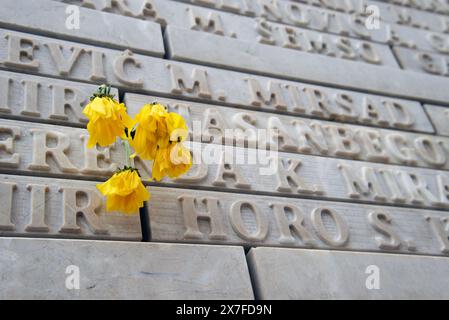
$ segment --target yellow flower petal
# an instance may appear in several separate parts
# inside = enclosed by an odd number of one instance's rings
[[[125,138],[125,128],[133,126],[134,122],[126,113],[126,107],[121,103],[108,97],[96,97],[84,108],[83,113],[89,120],[87,127],[89,134],[88,148],[92,148],[97,144],[104,147],[108,146],[114,143],[117,137]]]
[[[134,214],[138,213],[139,208],[143,207],[145,201],[150,200],[150,194],[143,184],[136,170],[127,169],[114,174],[109,180],[104,183],[97,185],[97,189],[107,198],[107,211],[118,211],[127,214]]]
[[[182,143],[171,143],[168,148],[160,149],[157,152],[156,157],[153,164],[152,171],[152,178],[159,182],[162,179],[166,176],[172,178],[176,178],[186,173],[190,168],[192,164],[192,158],[189,150],[184,147]]]

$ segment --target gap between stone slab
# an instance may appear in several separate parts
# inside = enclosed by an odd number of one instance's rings
[[[141,228],[142,238],[141,242],[151,242],[151,233],[150,222],[147,207],[147,203],[145,202],[143,207],[139,210]]]
[[[245,246],[244,245],[244,249],[245,259],[246,263],[251,284],[251,288],[253,292],[254,300],[261,300],[257,283],[258,282],[257,275],[257,274],[253,267],[253,262],[249,256],[249,251],[255,247]]]

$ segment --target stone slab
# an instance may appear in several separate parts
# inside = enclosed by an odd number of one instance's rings
[[[170,58],[175,60],[208,65],[216,67],[233,69],[241,71],[299,81],[306,81],[335,86],[343,86],[349,88],[356,88],[376,93],[393,94],[401,96],[412,88],[417,90],[413,93],[409,92],[406,96],[427,100],[424,96],[431,92],[436,96],[441,94],[439,86],[448,81],[430,76],[424,78],[414,73],[387,67],[379,67],[365,64],[364,66],[352,61],[342,61],[337,64],[331,64],[330,58],[302,52],[295,52],[286,49],[260,44],[252,44],[234,39],[220,37],[200,32],[181,29],[168,26],[164,35],[168,45],[167,50]],[[200,51],[196,50],[197,47],[202,47]],[[279,57],[282,57],[282,63],[280,63]],[[385,82],[384,79],[391,79]]]
[[[188,125],[191,139],[196,142],[213,143],[229,145],[246,146],[259,149],[276,148],[280,151],[340,158],[355,159],[374,162],[397,164],[405,164],[413,166],[449,169],[449,139],[439,136],[427,135],[342,124],[326,121],[313,120],[292,116],[273,114],[184,101],[172,99],[126,93],[124,100],[129,110],[137,110],[140,106],[153,101],[158,101],[168,106],[169,110],[182,114]],[[392,139],[400,140],[403,146],[409,150],[410,158],[405,162],[397,157],[397,148],[391,146]],[[407,123],[411,119],[405,108],[398,107],[402,110],[397,113],[398,125]],[[342,152],[342,139],[353,146],[353,152]],[[270,135],[267,142],[263,142],[258,139],[258,134]],[[397,112],[394,108],[389,111]]]
[[[141,241],[140,215],[126,215],[116,212],[106,212],[106,202],[104,197],[97,191],[95,182],[55,179],[8,175],[0,174],[0,197],[2,206],[0,208],[0,236],[29,237],[81,238],[88,239],[125,240]]]
[[[264,19],[260,20],[216,10],[164,0],[153,0],[152,5],[154,15],[145,17],[157,21],[163,21],[163,24],[175,26],[185,29],[191,29],[234,38],[244,41],[255,43],[261,42],[276,46],[285,47],[296,50],[309,52],[344,59],[357,61],[377,65],[384,65],[394,67],[398,67],[396,60],[388,46],[377,43],[340,36],[269,22]],[[115,10],[100,2],[95,2],[94,5],[97,10],[110,10],[122,14],[129,14],[121,7],[114,6]],[[129,2],[130,12],[139,12],[145,1],[139,1]],[[72,2],[80,5],[79,1]]]
[[[449,14],[449,5],[444,3],[444,1],[424,0],[417,1],[407,0],[385,0],[385,2],[401,6],[412,8],[419,10],[437,13],[445,14],[445,15]]]
[[[394,47],[394,50],[397,56],[399,61],[404,69],[406,69],[422,73],[432,74],[432,75],[448,77],[449,73],[448,64],[449,56],[440,54],[426,52],[404,48]]]
[[[149,220],[152,241],[170,242],[224,244],[241,245],[248,247],[268,246],[385,252],[449,256],[449,232],[443,231],[449,217],[449,212],[411,209],[347,203],[262,196],[172,188],[151,187],[152,199],[148,204]]]
[[[449,208],[449,178],[447,171],[337,159],[325,157],[284,153],[273,150],[250,149],[212,144],[186,143],[193,155],[194,164],[188,174],[175,180],[164,180],[159,183],[149,182],[145,180],[151,176],[151,162],[135,158],[135,164],[146,183],[153,185],[181,186],[185,187],[246,193],[253,193],[295,197],[309,197],[356,202],[365,202],[434,208]],[[0,148],[0,171],[9,174],[20,174],[66,178],[104,180],[124,163],[124,149],[117,144],[107,148],[87,148],[87,131],[81,129],[0,119],[2,138]],[[396,147],[401,151],[401,141],[395,141]]]
[[[441,135],[445,136],[449,136],[449,109],[446,107],[439,106],[433,105],[425,105],[425,109],[435,128],[438,134]]]
[[[362,14],[366,15],[367,7],[370,6],[376,6],[379,10],[380,21],[403,25],[425,30],[430,30],[438,32],[448,33],[448,20],[446,16],[442,15],[393,4],[381,1],[357,0],[332,0],[328,1],[308,0],[292,0],[295,2],[314,6],[335,11],[343,12],[351,14]]]
[[[154,22],[138,20],[126,17],[80,8],[78,13],[72,17],[72,11],[67,9],[67,4],[46,0],[35,1],[21,0],[3,0],[0,15],[0,27],[64,38],[112,48],[129,49],[142,53],[160,57],[164,56],[164,47],[162,39],[161,27]],[[79,20],[79,28],[73,24],[77,16]]]
[[[293,97],[285,98],[284,107],[278,98],[288,93],[288,86],[298,86],[298,83],[259,77],[251,75],[159,59],[130,53],[78,44],[70,42],[5,30],[0,30],[0,69],[41,75],[101,84],[105,82],[120,89],[137,91],[151,94],[181,96],[191,99],[224,103],[231,105],[274,108],[277,104],[276,110],[294,113],[294,104]],[[369,65],[363,65],[376,71],[365,70],[361,73],[360,63],[346,61],[340,61],[345,63],[334,64],[331,58],[307,54],[314,59],[324,59],[331,62],[332,68],[341,68],[349,63],[358,67],[352,70],[334,70],[330,74],[325,67],[317,69],[305,64],[311,61],[304,61],[304,69],[305,74],[300,78],[308,78],[309,74],[305,71],[313,72],[315,76],[309,79],[330,83],[335,83],[342,87],[351,87],[384,94],[426,100],[436,103],[443,103],[449,100],[446,81],[436,77]],[[248,83],[254,82],[250,79],[255,79],[264,88],[271,86],[277,87],[282,84],[280,93],[273,98],[253,94],[249,89]],[[78,57],[68,60],[60,55],[67,55],[70,49],[80,52]],[[305,53],[267,46],[269,50],[276,49],[300,55]],[[397,80],[393,82],[385,81],[378,75],[383,70],[387,70],[384,77]],[[36,46],[34,51],[29,47],[30,41]],[[217,36],[221,40],[237,41]],[[201,35],[210,36],[208,34],[197,32]],[[23,59],[17,60],[21,54]],[[405,82],[409,86],[402,86]]]
[[[243,249],[238,247],[226,247],[148,243],[134,243],[95,241],[57,240],[2,238],[0,242],[1,251],[0,266],[2,281],[0,285],[0,299],[37,299],[41,300],[60,299],[179,299],[183,300],[200,299],[226,300],[231,299],[254,299]],[[75,287],[77,274],[79,277],[79,290]]]
[[[93,93],[97,90],[98,86],[89,84],[23,74],[4,71],[0,71],[0,117],[37,122],[52,123],[71,126],[79,126],[86,127],[87,119],[82,113],[83,108],[88,102]],[[118,99],[118,89],[112,88],[111,93]],[[136,113],[135,110],[127,110],[131,113]]]
[[[238,0],[232,2],[232,10],[231,5],[220,0],[179,0],[183,2],[218,9],[222,11],[233,11],[245,15],[250,15],[286,25],[293,25],[334,34],[347,35],[351,37],[370,40],[375,42],[392,44],[426,50],[448,53],[448,47],[449,38],[444,32],[448,33],[448,22],[444,16],[422,12],[416,10],[404,12],[404,8],[374,1],[368,2],[358,0],[347,8],[357,13],[349,14],[318,7],[324,3],[313,0],[314,6],[306,5],[301,3],[281,0],[265,1],[252,1]],[[369,5],[376,5],[379,11],[380,21],[378,27],[366,28],[365,23],[370,21],[365,8]],[[342,7],[344,3],[350,3],[350,1],[325,1],[329,6]],[[164,9],[159,9],[156,2],[154,7],[164,16]],[[184,27],[178,23],[174,23],[175,26]],[[432,26],[432,30],[426,30],[428,26]]]
[[[365,28],[364,23],[346,14],[341,13],[291,2],[283,1],[262,0],[258,1],[240,0],[235,1],[207,0],[192,1],[188,0],[180,1],[217,9],[224,11],[246,15],[266,18],[268,20],[284,24],[296,26],[313,30],[326,32],[348,36],[361,39],[369,39],[380,42],[386,41],[388,36],[388,31],[385,25],[381,25],[379,30],[369,30]],[[143,0],[127,1],[125,7],[121,1],[121,5],[106,5],[105,1],[97,0],[89,1],[89,5],[81,0],[58,0],[66,3],[82,5],[102,11],[107,11],[115,13],[158,22],[164,25],[170,24],[171,21],[177,23],[175,20],[170,18],[170,10],[176,10],[169,7],[189,8],[179,3],[175,6],[169,6],[172,1],[160,0]]]
[[[448,299],[449,295],[447,274],[449,270],[449,259],[436,257],[422,257],[405,255],[323,251],[294,249],[252,248],[248,255],[249,266],[255,279],[256,298],[263,299],[383,299],[391,300],[396,299],[412,300],[427,299]],[[379,279],[378,286],[376,280],[377,274]]]
[[[259,77],[251,77],[237,89],[231,99],[242,95],[242,106],[245,102],[244,84],[248,87],[251,97],[248,98],[245,110],[233,108],[234,112],[239,113],[246,112],[251,114],[255,111],[260,110],[282,114],[294,115],[295,117],[281,117],[287,119],[295,119],[299,117],[335,120],[341,122],[345,122],[362,124],[367,126],[380,127],[419,132],[433,133],[434,129],[422,107],[418,102],[407,100],[390,98],[350,91],[311,85],[294,86],[289,83],[277,83],[270,81],[266,83]],[[155,101],[160,101],[168,105],[172,111],[183,112],[183,116],[190,117],[186,109],[191,109],[192,117],[199,116],[204,117],[206,113],[195,113],[195,110],[214,108],[219,111],[222,106],[227,106],[226,102],[219,102],[218,106],[158,96],[154,96],[126,93],[124,100],[130,112],[136,112],[143,104]],[[265,98],[274,95],[275,99],[271,100]],[[274,115],[266,113],[266,117]],[[195,120],[199,118],[191,118]]]

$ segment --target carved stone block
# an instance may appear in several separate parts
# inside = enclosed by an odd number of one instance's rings
[[[445,229],[448,224],[448,212],[421,210],[347,203],[251,195],[172,188],[151,187],[152,199],[148,204],[149,218],[152,241],[174,241],[242,245],[250,247],[257,246],[273,246],[348,250],[397,252],[415,254],[449,255],[449,234]]]
[[[168,26],[165,30],[164,36],[167,40],[170,58],[176,60],[209,65],[222,68],[228,68],[237,70],[298,81],[308,81],[321,83],[325,85],[340,86],[351,88],[356,88],[370,92],[411,97],[421,99],[439,100],[438,95],[443,86],[447,87],[449,83],[446,79],[423,75],[388,67],[379,67],[366,64],[362,65],[353,61],[344,61],[334,64],[330,58],[324,56],[301,52],[296,52],[282,48],[261,44],[256,45],[234,39],[220,37],[215,35]],[[379,79],[394,79],[394,81],[383,81]],[[196,43],[195,47],[189,46],[191,42]],[[195,50],[199,46],[203,50]],[[277,58],[282,56],[282,62]],[[431,91],[434,97],[429,97]]]
[[[259,77],[253,76],[240,81],[236,79],[228,84],[241,83],[241,87],[236,87],[234,93],[229,99],[233,101],[239,101],[249,112],[261,110],[273,112],[277,114],[283,113],[314,118],[334,120],[341,122],[355,123],[372,126],[424,132],[434,132],[433,128],[421,105],[417,102],[394,98],[390,98],[350,91],[311,85],[295,84],[291,82],[280,82]],[[192,102],[151,96],[125,93],[125,102],[132,112],[144,104],[154,101],[160,101],[171,106],[172,111],[183,112],[183,116],[188,117],[189,108],[195,117],[195,110],[207,108],[213,108],[209,105]],[[226,106],[226,102],[220,102],[221,105]],[[249,96],[244,92],[247,87]],[[221,110],[219,106],[214,109]]]
[[[438,134],[445,136],[449,136],[449,125],[448,127],[449,119],[449,108],[447,107],[432,105],[425,105],[425,108],[430,119],[435,127],[436,130]]]
[[[340,158],[356,159],[365,161],[449,169],[449,139],[432,135],[425,135],[360,126],[346,125],[333,122],[314,120],[298,117],[238,109],[151,96],[146,96],[127,93],[125,97],[125,104],[132,110],[150,101],[158,101],[167,105],[170,111],[181,113],[186,120],[189,128],[191,139],[198,142],[243,146],[262,149],[271,148],[276,148],[280,151]],[[336,99],[345,115],[336,116],[337,121],[343,118],[356,119],[359,114],[359,120],[368,122],[372,120],[381,123],[386,119],[399,128],[411,128],[415,122],[414,117],[406,106],[403,106],[401,101],[392,101],[382,104],[382,115],[376,112],[365,103],[365,107],[355,105],[351,96],[344,94],[337,94]],[[402,146],[406,147],[410,151],[411,161],[405,161],[397,157],[399,150],[396,146],[399,141]],[[417,121],[428,120],[423,111],[419,113]],[[267,134],[267,142],[259,140],[261,134]],[[352,151],[344,148],[345,143],[353,146]],[[357,107],[361,107],[361,114],[357,112]],[[362,99],[361,105],[369,100]],[[317,106],[316,111],[323,110]]]
[[[225,146],[214,144],[186,143],[193,155],[193,165],[189,173],[175,180],[162,180],[161,185],[175,185],[249,193],[260,193],[298,197],[302,196],[355,201],[396,204],[418,207],[449,208],[449,177],[446,171],[337,159],[325,157],[284,153],[271,150]],[[87,130],[8,120],[0,120],[1,139],[0,144],[0,168],[2,172],[73,178],[77,177],[103,180],[111,175],[124,161],[124,152],[122,147],[117,144],[107,148],[87,148]],[[413,152],[404,146],[400,136],[392,136],[389,142],[389,147],[404,164],[413,163]],[[143,161],[136,156],[135,165],[144,179],[151,177],[151,161]],[[351,154],[358,146],[343,137],[341,144],[340,154]],[[427,149],[429,144],[423,142]]]
[[[51,123],[74,126],[86,127],[88,119],[82,113],[83,108],[89,100],[93,93],[97,90],[98,86],[94,85],[35,76],[4,71],[0,71],[0,117],[37,122]],[[111,92],[118,100],[118,89],[112,88]],[[128,113],[135,114],[137,110],[130,110],[128,107]]]
[[[0,234],[6,236],[77,238],[117,240],[141,240],[141,228],[139,215],[126,215],[116,212],[106,212],[106,201],[96,188],[96,182],[55,179],[0,174]]]
[[[243,248],[236,247],[141,243],[44,239],[1,238],[0,243],[0,266],[2,278],[0,285],[0,299],[7,299],[182,299],[212,299],[216,300],[235,299],[254,299]]]
[[[449,262],[447,258],[388,254],[363,253],[355,252],[339,252],[319,250],[283,249],[271,248],[252,248],[248,255],[249,266],[254,276],[257,299],[396,299],[449,299],[449,293],[447,289],[449,281],[446,275],[449,271]]]
[[[344,1],[301,1],[309,4],[281,0],[259,1],[233,0],[232,5],[221,0],[181,0],[179,1],[217,9],[221,11],[231,11],[244,15],[249,15],[284,25],[280,28],[280,32],[293,26],[361,39],[386,44],[397,45],[424,50],[447,53],[449,49],[449,37],[444,33],[448,32],[448,22],[445,16],[416,11],[407,11],[403,8],[375,1],[348,0]],[[164,17],[164,7],[158,5],[158,0],[154,0],[155,7]],[[182,18],[179,23],[172,23],[168,18],[168,25],[185,28],[185,24],[181,25]],[[343,10],[337,10],[329,8],[318,8],[323,6],[343,8]],[[224,13],[210,13],[216,16],[224,16]],[[372,12],[370,5],[376,7],[376,12]],[[265,28],[265,35],[272,33]],[[345,10],[350,11],[351,14],[340,12]],[[201,11],[192,7],[190,10]],[[375,22],[377,13],[379,21]],[[70,0],[75,3],[81,0]],[[276,36],[274,31],[271,36]],[[429,27],[433,31],[428,31]]]
[[[101,46],[123,49],[130,49],[136,52],[160,57],[164,56],[164,47],[162,37],[161,28],[158,24],[148,21],[144,21],[116,15],[75,7],[75,11],[66,4],[48,0],[31,1],[25,0],[2,0],[2,9],[0,13],[0,26],[7,28],[54,36]]]
[[[449,77],[449,65],[448,67],[449,60],[449,56],[447,55],[426,52],[408,49],[407,48],[393,47],[394,50],[402,66],[406,69],[416,71],[433,75],[440,76]]]
[[[267,106],[273,107],[282,112],[300,113],[301,108],[295,107],[294,97],[290,97],[287,101],[279,101],[280,96],[287,95],[290,87],[301,85],[301,83],[260,77],[252,75],[176,62],[134,54],[129,51],[122,52],[6,30],[0,30],[0,69],[6,69],[74,80],[88,81],[101,84],[105,82],[120,89],[131,89],[146,93],[181,96],[207,101],[214,101],[231,105],[250,106],[255,108]],[[171,46],[177,44],[173,56],[197,60],[204,55],[201,63],[215,63],[210,61],[218,51],[222,52],[216,64],[233,64],[237,61],[242,64],[241,68],[285,77],[329,84],[371,92],[442,103],[449,100],[447,79],[409,72],[397,69],[364,64],[362,69],[360,63],[349,61],[334,64],[335,60],[318,55],[308,54],[266,45],[251,45],[251,50],[257,50],[258,60],[244,52],[248,43],[195,31],[177,30],[176,37],[186,32],[195,39],[208,42],[205,47],[191,57],[193,47],[179,48],[183,40],[172,41],[174,37],[169,37]],[[280,90],[276,97],[277,101],[270,98],[258,97],[261,101],[254,102],[255,98],[248,84],[258,81],[262,87]],[[289,63],[280,65],[276,59],[279,54],[278,49],[286,53],[285,58],[288,62],[290,54],[294,54],[294,64],[301,67],[291,68]],[[241,44],[243,51],[227,54],[227,50],[237,50]],[[396,81],[384,81],[379,79],[393,79]],[[225,55],[237,58],[227,59]],[[212,42],[217,46],[212,50]],[[328,68],[332,68],[332,72],[328,72]]]
[[[163,24],[191,30],[196,30],[226,37],[231,37],[240,40],[255,43],[261,43],[338,58],[357,61],[377,65],[384,65],[394,67],[399,67],[388,46],[359,39],[355,39],[339,35],[334,35],[286,25],[270,22],[263,18],[256,19],[201,7],[163,0],[151,0],[152,15],[143,15],[145,19],[156,21],[162,20]],[[103,11],[107,10],[120,14],[143,12],[142,8],[147,1],[141,0],[127,3],[128,9],[116,5],[111,8],[101,1],[93,2],[93,6],[98,10]],[[81,4],[80,0],[74,0],[69,3]]]

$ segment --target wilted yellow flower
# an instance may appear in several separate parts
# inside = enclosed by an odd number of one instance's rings
[[[168,131],[170,135],[170,141],[181,142],[185,140],[187,138],[188,130],[187,126],[184,119],[179,114],[172,112],[168,114],[167,121],[167,125]]]
[[[180,142],[185,140],[188,133],[188,129],[184,119],[179,115],[173,112],[168,113],[166,108],[162,105],[158,103],[144,105],[140,111],[136,116],[134,120],[135,126],[131,134],[132,139],[130,142],[135,151],[135,154],[140,156],[143,160],[152,160],[156,158],[156,152],[160,149],[168,148],[170,141]]]
[[[167,121],[168,113],[165,107],[160,104],[145,104],[137,115],[136,115],[134,120],[136,124],[135,128],[132,131],[132,139],[130,142],[136,153],[144,160],[150,160],[155,159],[157,148],[164,148],[168,146],[169,139],[169,132],[167,126]]]
[[[133,123],[132,119],[127,115],[125,105],[107,96],[102,97],[96,97],[84,108],[83,112],[89,120],[87,127],[89,134],[88,147],[92,148],[98,143],[100,146],[105,147],[115,142],[117,137],[126,138],[125,132],[125,128],[132,127]]]
[[[138,212],[139,208],[143,207],[145,201],[150,200],[150,194],[144,186],[140,178],[136,169],[125,167],[126,168],[114,174],[109,180],[102,184],[97,185],[98,190],[105,196],[107,197],[107,211],[117,211],[128,214],[134,214]]]
[[[171,178],[175,178],[180,176],[185,173],[189,170],[192,164],[192,158],[189,150],[181,143],[174,142],[170,142],[168,148],[159,149],[156,154],[156,157],[153,163],[152,172],[152,177],[157,181],[159,181],[166,176]]]

